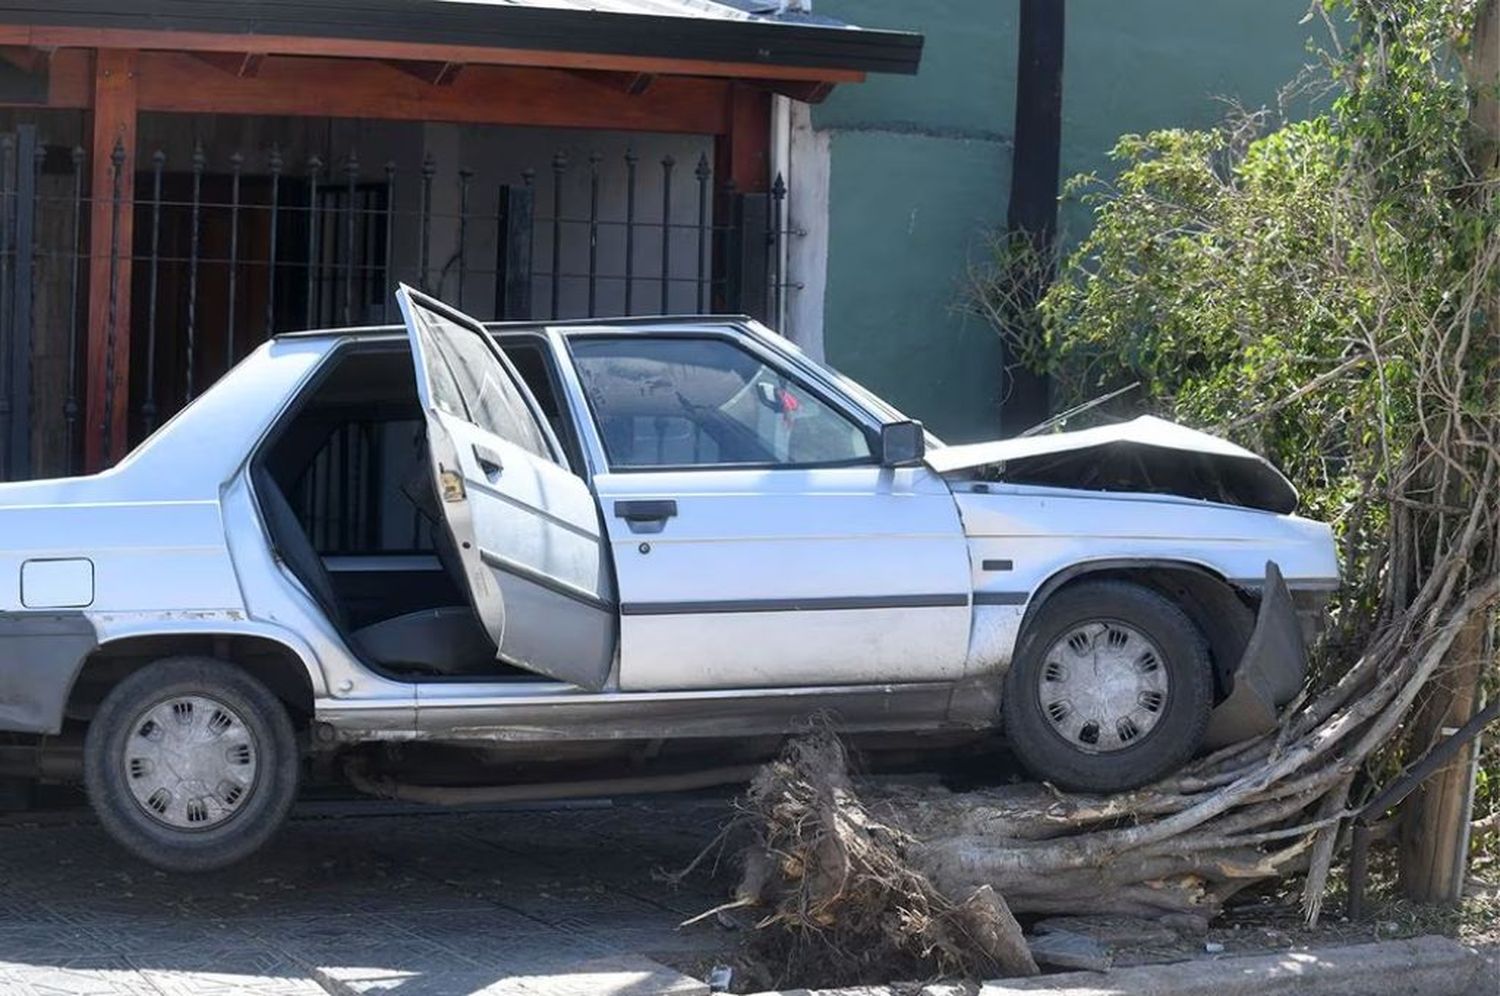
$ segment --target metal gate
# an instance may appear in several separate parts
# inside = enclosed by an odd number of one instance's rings
[[[12,133],[0,134],[0,480],[13,480],[31,476],[31,337],[33,314],[37,204],[38,146],[36,125],[22,124]]]
[[[561,152],[540,168],[442,162],[429,154],[413,164],[362,160],[354,148],[282,154],[273,133],[259,146],[205,146],[173,137],[175,148],[117,146],[102,173],[80,146],[59,144],[64,128],[42,121],[0,133],[0,481],[81,472],[90,441],[107,466],[276,330],[392,322],[391,289],[397,280],[413,283],[482,318],[546,319],[674,312],[741,312],[776,322],[787,287],[780,266],[787,189],[779,180],[765,193],[743,193],[716,179],[706,152],[678,162],[669,154]],[[85,418],[85,393],[97,400],[102,419]],[[89,227],[99,224],[113,237],[102,244]]]

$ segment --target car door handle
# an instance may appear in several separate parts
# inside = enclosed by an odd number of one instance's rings
[[[476,442],[473,446],[473,454],[481,469],[487,474],[492,476],[501,473],[505,467],[501,456],[492,449]]]
[[[617,518],[622,518],[634,529],[639,525],[658,524],[658,529],[669,518],[677,516],[677,502],[670,500],[623,500],[614,502],[614,513]]]

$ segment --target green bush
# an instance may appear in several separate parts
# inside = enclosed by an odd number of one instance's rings
[[[1116,177],[1076,176],[1065,190],[1091,208],[1092,228],[1066,257],[1034,314],[1024,314],[1010,288],[1033,277],[1038,264],[1026,239],[996,238],[991,261],[971,283],[972,302],[1005,336],[1012,360],[1051,376],[1056,411],[1136,382],[1141,386],[1112,408],[1146,409],[1225,434],[1272,459],[1300,489],[1306,514],[1334,522],[1340,533],[1349,585],[1341,611],[1345,651],[1362,646],[1380,589],[1393,472],[1424,420],[1418,370],[1428,365],[1434,325],[1468,322],[1476,333],[1466,347],[1478,373],[1497,359],[1493,337],[1484,337],[1485,305],[1474,300],[1475,287],[1495,287],[1496,178],[1476,178],[1470,168],[1469,95],[1459,61],[1477,5],[1443,0],[1350,0],[1327,5],[1349,18],[1342,50],[1321,53],[1327,82],[1337,95],[1323,114],[1269,128],[1262,117],[1241,118],[1209,131],[1170,129],[1121,137],[1112,151]],[[1470,405],[1495,404],[1484,392],[1494,378],[1476,375]]]

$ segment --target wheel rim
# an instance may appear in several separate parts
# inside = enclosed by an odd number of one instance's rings
[[[140,809],[153,821],[176,830],[208,830],[227,822],[243,808],[253,792],[260,758],[255,739],[238,712],[221,701],[205,696],[172,696],[139,712],[131,725],[121,757],[122,775]]]
[[[1038,689],[1039,705],[1054,731],[1076,749],[1092,754],[1114,753],[1140,742],[1159,724],[1166,706],[1171,685],[1163,655],[1154,642],[1133,626],[1117,621],[1094,620],[1074,627],[1055,641],[1045,653]]]

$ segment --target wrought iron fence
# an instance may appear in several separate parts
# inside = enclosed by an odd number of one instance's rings
[[[775,321],[788,288],[781,267],[787,188],[779,177],[768,193],[741,193],[716,180],[708,154],[681,163],[671,155],[557,153],[550,161],[503,177],[441,163],[429,152],[414,167],[362,160],[355,149],[294,160],[276,145],[249,153],[115,148],[105,190],[88,192],[90,165],[82,148],[48,145],[30,124],[0,138],[0,478],[79,470],[82,433],[102,432],[108,457],[117,365],[129,361],[129,438],[138,440],[274,331],[395,321],[391,292],[397,280],[415,284],[482,318],[542,319],[675,312],[737,312]],[[104,324],[104,425],[83,426],[83,374],[92,305]],[[90,217],[111,226],[104,280],[108,301],[90,301]],[[131,275],[127,294],[117,292],[126,268]]]

